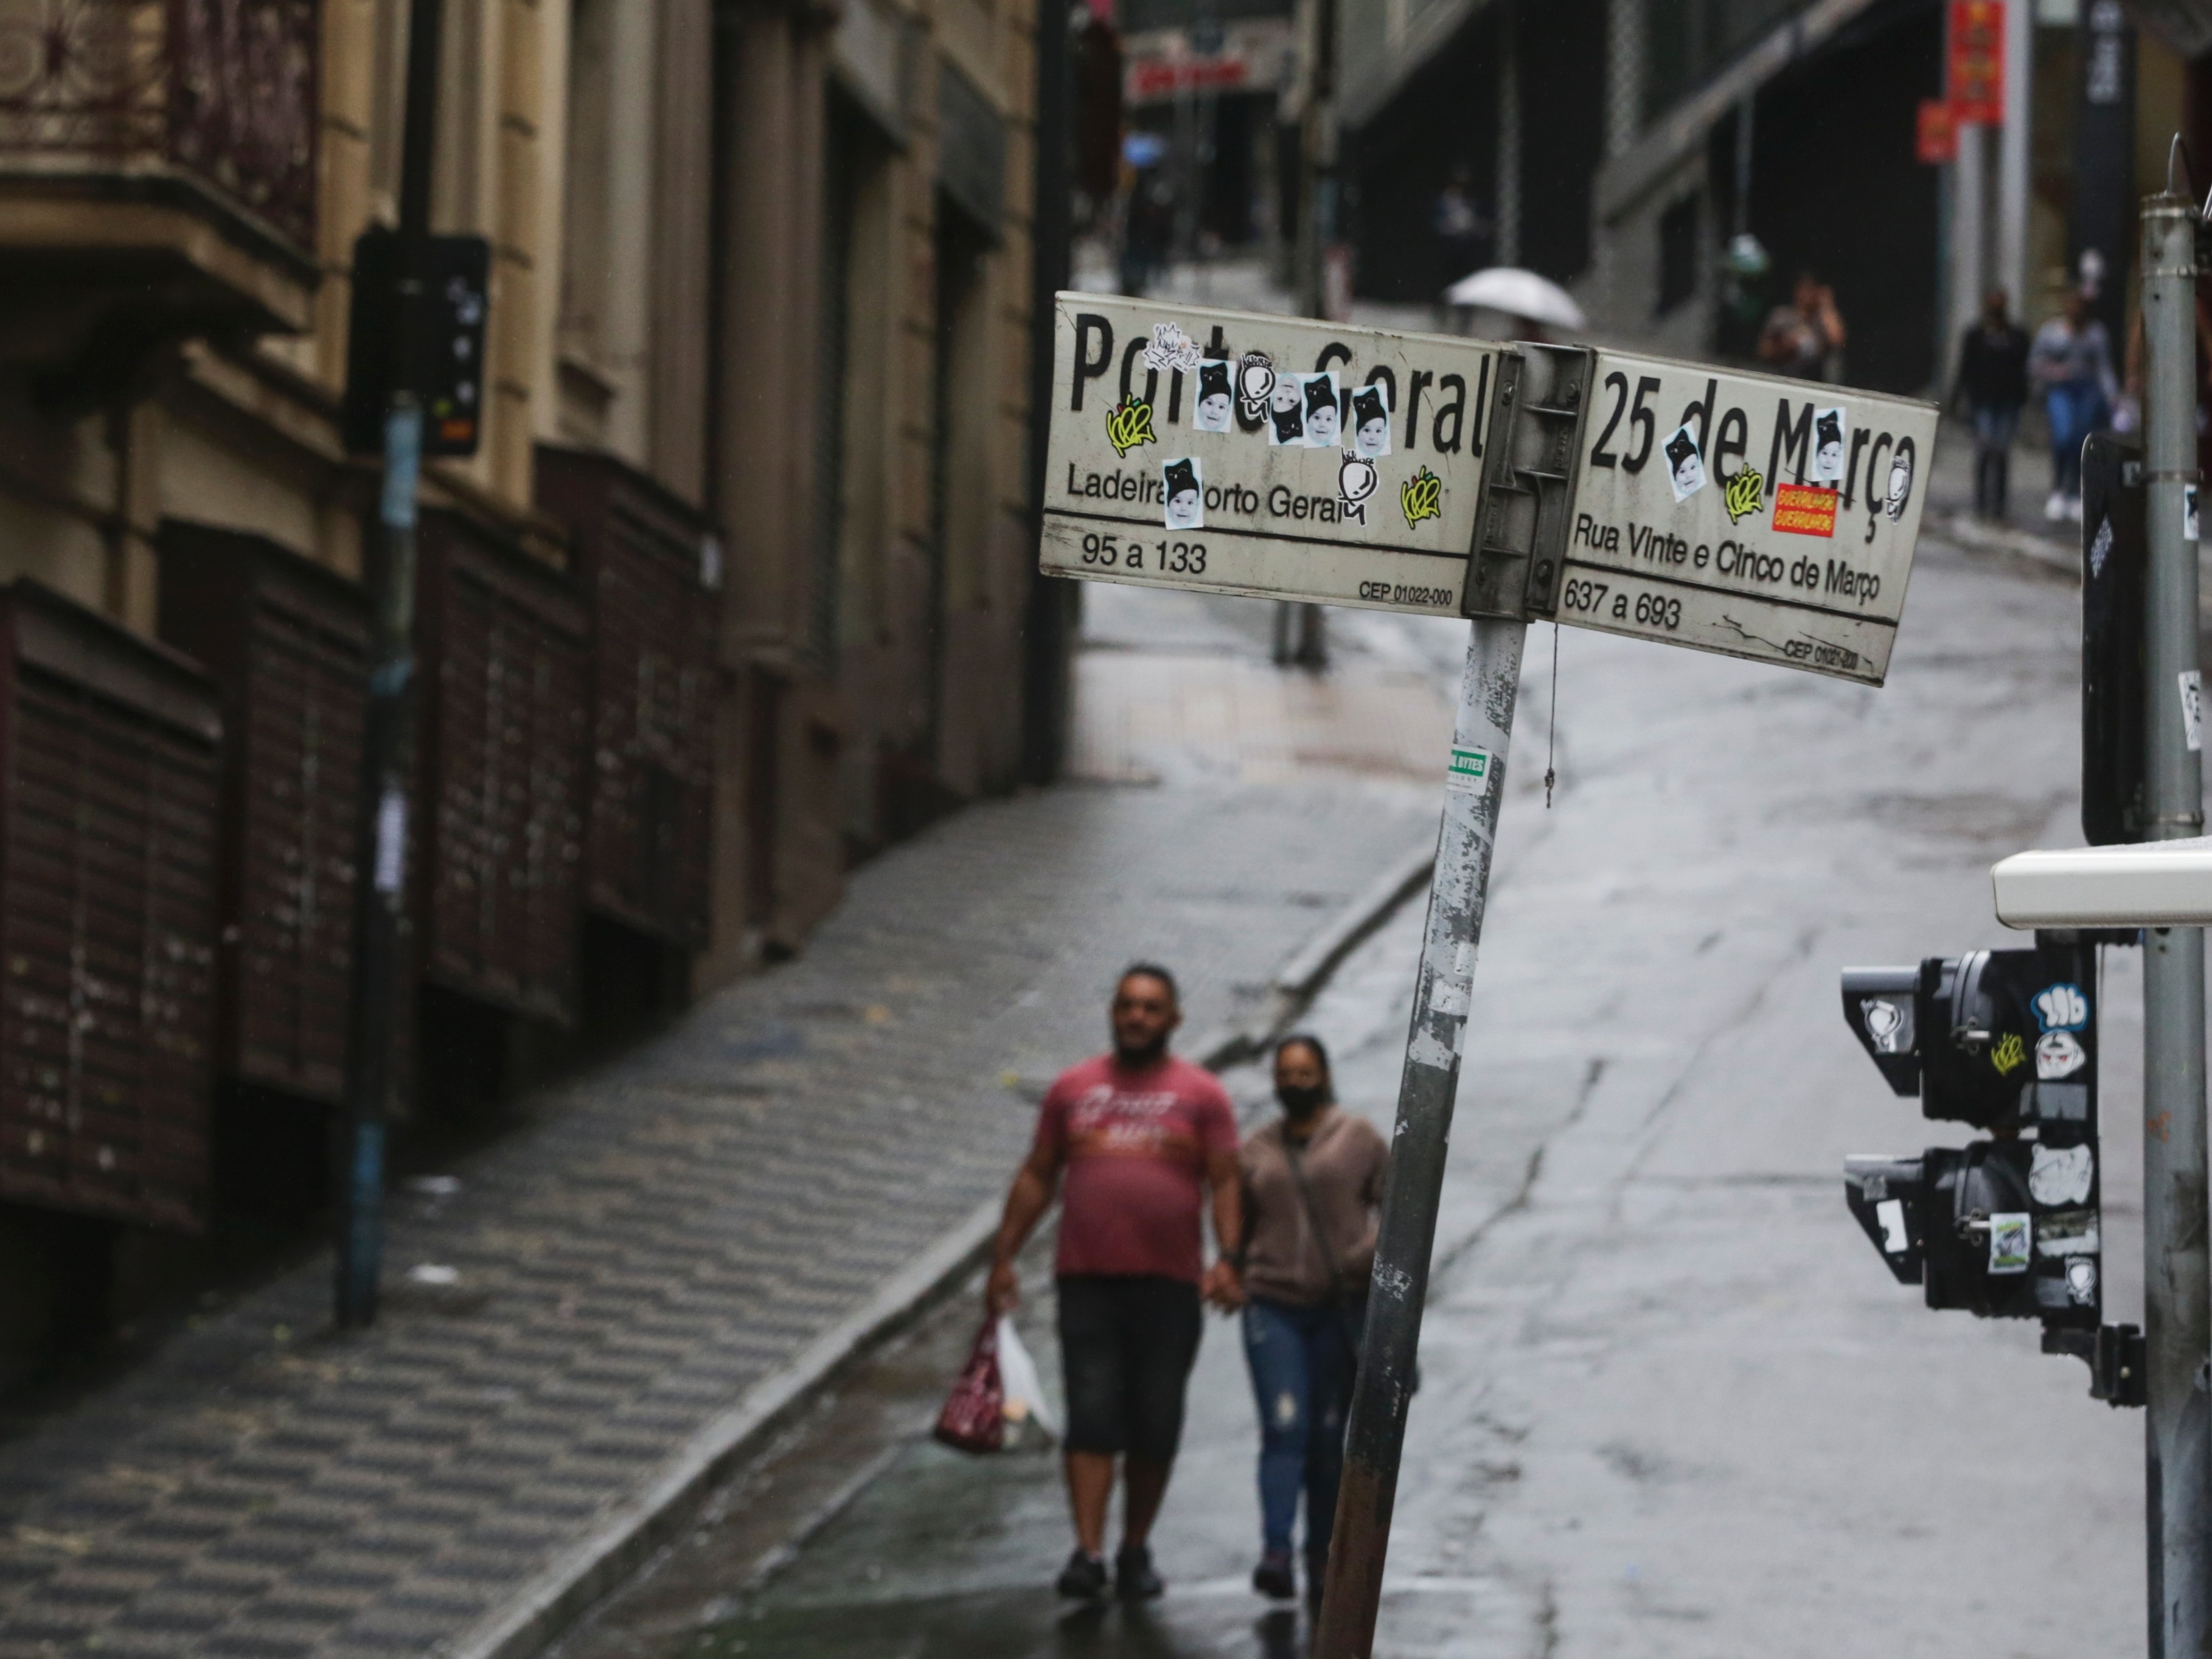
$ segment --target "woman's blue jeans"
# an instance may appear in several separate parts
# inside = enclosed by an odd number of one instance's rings
[[[2063,495],[2077,496],[2081,494],[2080,462],[2082,442],[2091,434],[2103,428],[2110,416],[2100,384],[2092,380],[2052,385],[2045,395],[2052,450],[2053,489]]]
[[[1352,1376],[1352,1342],[1358,1327],[1357,1316],[1335,1307],[1299,1307],[1253,1297],[1243,1311],[1243,1334],[1261,1429],[1259,1485],[1265,1549],[1289,1553],[1302,1489],[1306,1499],[1306,1554],[1316,1572],[1326,1560],[1341,1474],[1346,1422]]]

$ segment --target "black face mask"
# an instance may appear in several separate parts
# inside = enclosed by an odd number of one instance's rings
[[[1287,1115],[1292,1118],[1301,1120],[1310,1117],[1328,1101],[1328,1089],[1320,1085],[1301,1086],[1278,1085],[1276,1091],[1277,1098]]]

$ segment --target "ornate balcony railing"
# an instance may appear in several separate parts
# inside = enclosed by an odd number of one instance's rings
[[[319,0],[0,0],[0,172],[64,178],[182,176],[252,216],[303,252],[313,245]]]

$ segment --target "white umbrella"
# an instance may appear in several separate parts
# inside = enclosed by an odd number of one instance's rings
[[[1565,291],[1557,284],[1531,270],[1510,267],[1493,267],[1477,271],[1454,284],[1444,295],[1450,305],[1489,309],[1543,325],[1577,331],[1588,325],[1586,315]]]

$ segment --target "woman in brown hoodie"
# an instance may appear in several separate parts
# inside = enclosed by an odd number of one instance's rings
[[[1259,1476],[1264,1554],[1252,1578],[1256,1589],[1281,1600],[1293,1597],[1292,1536],[1302,1489],[1305,1498],[1308,1595],[1319,1597],[1341,1471],[1344,1431],[1388,1158],[1388,1144],[1368,1121],[1336,1108],[1326,1050],[1318,1038],[1301,1034],[1282,1039],[1275,1055],[1275,1091],[1284,1115],[1249,1138],[1241,1152],[1245,1211],[1243,1339],[1262,1431]]]

